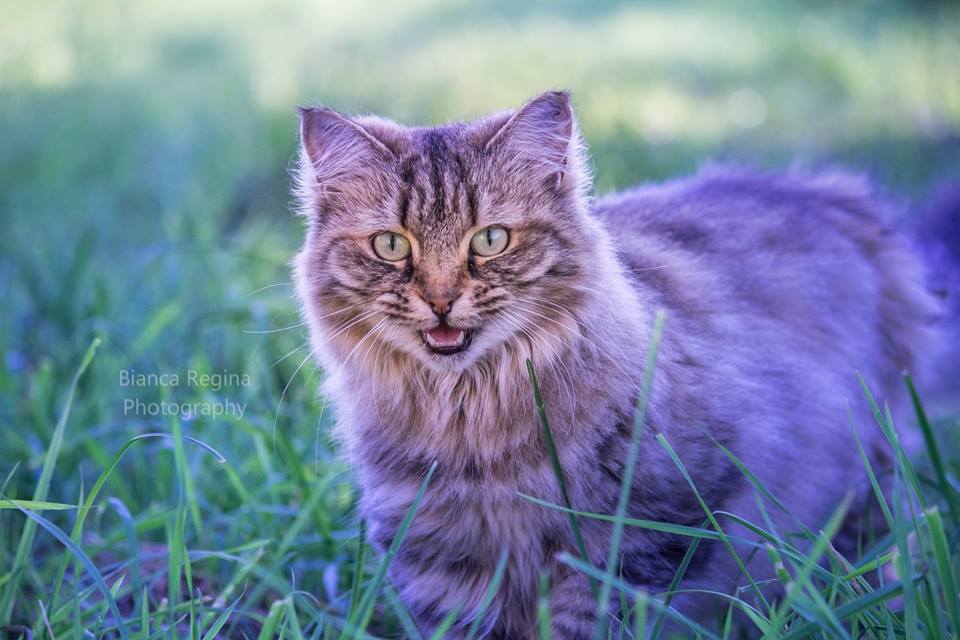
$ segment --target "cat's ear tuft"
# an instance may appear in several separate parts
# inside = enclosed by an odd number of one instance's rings
[[[389,121],[371,117],[347,117],[329,108],[300,108],[300,160],[298,170],[295,174],[295,190],[301,205],[301,213],[312,218],[314,215],[338,211],[342,213],[376,205],[388,191],[391,172],[401,146],[408,135],[406,128]]]
[[[563,190],[582,190],[586,178],[582,175],[583,151],[569,93],[565,91],[549,91],[534,98],[506,119],[485,142],[484,147],[488,153],[493,154],[510,169],[538,173],[546,180],[548,185]]]
[[[360,176],[367,170],[386,159],[392,153],[384,144],[355,122],[333,110],[325,107],[301,107],[300,112],[300,132],[302,153],[314,175],[315,181],[321,188],[337,191],[344,182]]]

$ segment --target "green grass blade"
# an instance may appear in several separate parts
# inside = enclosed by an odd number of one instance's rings
[[[431,636],[430,640],[442,640],[455,623],[463,609],[463,603],[450,611]]]
[[[947,478],[946,469],[937,442],[923,406],[910,375],[905,375],[905,381],[908,388],[915,412],[924,440],[926,449],[939,484],[941,493],[949,505],[951,518],[955,527],[960,527],[960,497]]]
[[[150,634],[149,594],[148,587],[144,586],[142,590],[140,605],[140,638],[148,638]]]
[[[383,592],[401,624],[403,628],[406,638],[410,640],[422,640],[422,637],[405,605],[401,601],[399,596],[389,582],[385,582],[383,588]]]
[[[531,360],[527,359],[526,364],[533,391],[536,411],[541,425],[554,473],[558,483],[564,504],[568,510],[569,521],[580,557],[586,562],[589,562],[589,557],[578,519],[572,505],[567,488],[567,484],[549,422],[536,374]],[[595,581],[591,579],[590,583],[595,597],[600,595]]]
[[[672,601],[673,597],[689,567],[693,557],[699,546],[700,542],[700,538],[694,538],[691,542],[687,549],[683,558],[668,587],[668,593],[664,600],[664,606],[669,607]],[[650,640],[657,640],[661,631],[665,618],[665,614],[663,610],[659,610],[650,633]]]
[[[941,515],[937,509],[930,509],[926,515],[926,520],[935,564],[940,581],[943,598],[946,604],[954,634],[960,635],[960,595],[958,591],[950,555],[950,550]]]
[[[340,637],[343,640],[348,637],[355,638],[363,633],[372,614],[376,598],[386,577],[387,572],[392,561],[397,554],[425,494],[430,481],[437,467],[436,460],[431,465],[392,542],[379,564],[356,611],[352,612]]]
[[[274,640],[277,636],[277,629],[286,610],[285,600],[277,600],[272,603],[267,616],[257,640]]]
[[[363,573],[366,542],[366,523],[364,519],[360,519],[359,526],[357,549],[357,557],[354,571],[352,579],[351,592],[352,590],[349,612],[355,611],[359,603],[361,595],[361,587]]]
[[[69,387],[61,414],[54,430],[34,493],[33,500],[39,502],[46,501],[53,474],[63,441],[67,423],[77,387],[80,379],[92,361],[100,342],[100,338],[95,338],[88,347],[79,366],[74,373]],[[11,570],[12,578],[6,586],[0,599],[0,620],[11,620],[14,604],[19,593],[22,574],[27,565],[33,547],[38,521],[29,517],[25,523],[18,543]]]
[[[731,543],[713,513],[703,499],[692,478],[673,448],[661,433],[656,436],[659,443],[667,452],[681,473],[693,492],[695,497],[711,524],[717,532],[723,545],[731,555],[742,574],[748,579],[754,592],[766,608],[770,607],[769,603]]]
[[[636,598],[646,598],[645,594],[629,584],[615,577],[611,579],[606,573],[568,553],[562,553],[557,557],[560,561],[581,572],[588,575],[599,581],[610,579],[614,587],[627,593]],[[647,598],[646,602],[653,607],[664,612],[666,616],[683,625],[693,632],[701,637],[713,640],[719,640],[718,636],[698,623],[681,614],[674,609],[666,606],[654,598]]]
[[[552,622],[550,604],[550,585],[549,574],[545,569],[540,572],[538,583],[537,616],[539,640],[551,640],[552,636],[551,626]]]
[[[509,549],[504,549],[501,553],[492,578],[477,610],[474,614],[474,618],[466,636],[467,640],[472,640],[479,631],[483,624],[486,613],[498,591],[504,575],[509,557]]]
[[[892,505],[894,513],[894,535],[897,542],[897,553],[894,559],[894,563],[903,586],[902,592],[904,607],[904,627],[907,640],[912,640],[918,637],[918,611],[915,585],[912,580],[914,569],[912,555],[909,541],[910,527],[906,521],[903,511],[903,502],[906,498],[901,495],[903,483],[900,476],[901,467],[898,465],[895,469]]]
[[[229,619],[240,600],[238,597],[234,602],[229,605],[226,609],[222,611],[213,623],[207,630],[201,640],[214,640],[217,638],[220,631]]]
[[[637,456],[639,452],[640,440],[644,427],[647,404],[652,384],[657,355],[662,337],[665,315],[662,311],[658,311],[655,317],[638,404],[632,429],[630,442],[624,468],[616,511],[617,520],[613,524],[606,565],[606,573],[609,578],[613,579],[617,567],[624,528],[623,520],[626,516],[626,511],[633,488],[632,484]],[[607,626],[607,614],[613,580],[604,580],[600,586],[597,602],[597,610],[593,640],[603,640]]]
[[[657,521],[625,517],[574,510],[564,506],[555,504],[517,491],[518,496],[540,506],[570,514],[576,515],[578,518],[593,519],[611,522],[621,522],[627,526],[635,527],[665,533],[694,538],[700,538],[712,540],[720,540],[720,536],[717,532],[704,528],[700,528]]]
[[[5,503],[0,503],[0,510],[5,509],[23,509],[35,511],[58,511],[79,509],[83,508],[77,505],[43,501],[8,499]]]
[[[38,514],[25,509],[20,509],[21,513],[44,529],[68,549],[72,554],[84,567],[93,580],[103,596],[106,603],[114,618],[121,638],[127,640],[129,635],[118,607],[110,588],[106,583],[102,575],[89,557],[61,529]],[[0,500],[7,500],[0,496]]]
[[[293,640],[304,640],[301,626],[298,617],[293,596],[288,595],[285,599],[286,619],[293,638]]]
[[[808,534],[811,538],[815,537],[803,523],[799,521],[785,504],[767,488],[763,482],[728,448],[719,441],[711,434],[706,434],[735,466],[742,475],[765,497],[782,512],[792,517],[803,533]]]
[[[868,593],[861,597],[835,608],[834,615],[841,620],[845,620],[861,612],[878,606],[902,594],[902,583],[898,582],[886,585]],[[778,640],[800,640],[809,638],[819,631],[819,625],[815,622],[804,622],[791,626],[789,631],[782,635]]]
[[[157,432],[141,434],[126,441],[117,452],[95,482],[90,492],[84,499],[71,533],[71,540],[79,545],[86,517],[101,490],[127,451],[135,444],[143,440],[157,438],[168,439],[173,437],[170,433]],[[48,609],[52,611],[57,601],[65,574],[69,558],[65,555],[61,560],[54,581],[54,585]],[[200,446],[215,456],[218,462],[225,463],[225,458],[214,448],[195,438],[188,436],[184,436],[185,440]]]
[[[811,584],[810,578],[818,566],[819,561],[827,552],[830,547],[832,538],[840,528],[852,502],[852,495],[848,494],[834,511],[813,546],[810,552],[792,579],[792,583],[786,590],[786,595],[778,604],[765,637],[770,637],[770,633],[779,633],[781,625],[789,613],[791,603],[801,595],[801,589],[807,587],[815,598],[816,591]],[[834,615],[829,610],[824,612],[828,616],[828,621],[838,626]],[[843,628],[838,630],[843,634]]]

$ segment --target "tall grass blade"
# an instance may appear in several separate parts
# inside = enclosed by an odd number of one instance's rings
[[[700,538],[712,540],[720,540],[720,534],[705,528],[692,527],[687,525],[678,525],[664,522],[588,512],[575,510],[519,492],[516,492],[518,496],[543,507],[574,515],[580,518],[600,520],[613,523],[620,522],[628,526],[694,538]]]
[[[477,610],[474,614],[474,618],[466,636],[467,640],[473,640],[483,624],[487,611],[492,603],[502,581],[506,568],[509,557],[509,549],[504,549],[501,553],[492,578]]]
[[[385,582],[383,588],[383,592],[391,606],[399,621],[408,640],[422,640],[422,637],[410,613],[400,599],[400,598],[389,582]]]
[[[549,574],[546,570],[542,570],[539,576],[538,585],[537,616],[539,640],[551,640],[552,636],[551,623],[552,625],[552,618],[550,606],[550,583]]]
[[[447,632],[450,630],[457,620],[465,605],[461,604],[450,611],[441,622],[431,636],[430,640],[443,640],[446,636]]]
[[[202,640],[215,640],[221,630],[229,619],[240,600],[238,597],[234,602],[229,605],[226,609],[222,611],[213,623],[203,635]]]
[[[937,509],[930,509],[926,515],[926,521],[931,542],[936,569],[939,576],[943,599],[946,603],[954,635],[960,635],[960,594],[957,590],[957,585],[950,555],[950,550],[941,515]]]
[[[173,437],[170,433],[155,432],[142,434],[129,439],[120,448],[107,465],[94,484],[89,494],[84,498],[76,520],[71,532],[71,540],[79,545],[84,525],[88,513],[103,487],[127,451],[135,444],[143,440],[156,438],[169,439]],[[56,573],[49,609],[52,611],[57,601],[65,574],[69,558],[65,555],[61,560]],[[214,448],[197,439],[184,435],[184,440],[197,444],[215,456],[218,462],[222,463],[227,460]]]
[[[416,494],[414,499],[398,529],[390,546],[381,560],[356,610],[352,612],[340,636],[340,640],[350,637],[355,638],[362,634],[366,627],[372,614],[376,598],[386,577],[390,565],[397,554],[425,494],[430,481],[437,467],[435,460],[431,465]]]
[[[536,409],[550,457],[553,470],[556,477],[564,504],[568,511],[568,517],[575,541],[580,556],[585,562],[589,562],[589,557],[576,513],[573,508],[568,491],[565,476],[550,426],[536,374],[531,360],[527,359],[526,364],[533,391]],[[599,597],[599,591],[595,582],[591,578],[590,583],[595,597]]]
[[[77,387],[80,379],[92,361],[100,342],[100,338],[94,338],[85,353],[79,366],[74,373],[69,387],[61,414],[54,430],[32,499],[38,502],[46,501],[52,477],[64,438],[64,434]],[[26,520],[18,543],[11,570],[11,579],[5,587],[0,602],[0,621],[9,621],[12,616],[14,603],[19,593],[22,576],[32,550],[38,522],[41,522],[31,517]],[[24,513],[30,513],[26,510],[19,509]]]
[[[357,543],[357,557],[352,581],[351,592],[352,590],[349,612],[355,611],[359,603],[361,595],[361,587],[364,565],[364,561],[366,542],[366,521],[362,518],[359,523],[359,529]]]
[[[25,509],[19,509],[22,513],[49,533],[69,550],[73,555],[85,568],[102,594],[107,605],[116,622],[118,631],[123,640],[127,640],[129,635],[118,607],[110,588],[106,583],[102,575],[89,557],[61,529],[38,514]],[[0,500],[7,500],[0,496]]]
[[[957,492],[947,479],[946,470],[937,442],[923,406],[911,377],[907,374],[905,379],[921,431],[924,439],[926,450],[940,486],[940,490],[950,509],[950,514],[955,527],[960,527],[960,499]]]
[[[622,591],[629,594],[635,599],[644,598],[650,606],[664,612],[667,617],[683,625],[697,636],[714,640],[719,640],[718,636],[703,626],[653,598],[647,598],[646,594],[627,583],[616,577],[610,578],[606,573],[568,553],[562,553],[557,557],[560,561],[585,574],[599,581],[611,580],[613,586]]]
[[[664,311],[658,311],[655,316],[650,345],[648,351],[640,394],[632,428],[630,444],[625,462],[616,511],[617,520],[613,524],[606,565],[606,573],[609,578],[613,579],[618,564],[627,508],[633,487],[633,477],[642,433],[644,428],[647,404],[652,384],[656,360],[662,336],[665,318]],[[601,585],[597,599],[597,611],[593,639],[602,640],[608,625],[607,616],[612,585],[612,580],[604,580]]]
[[[834,615],[842,621],[862,612],[878,606],[900,595],[903,590],[903,583],[895,582],[881,587],[868,593],[861,597],[841,605],[834,610]],[[817,622],[809,621],[794,625],[777,640],[800,640],[815,636],[821,627]]]
[[[718,534],[723,545],[731,555],[741,572],[748,580],[754,592],[766,608],[770,607],[769,603],[750,573],[709,507],[705,502],[686,468],[675,451],[661,432],[656,437],[661,446],[665,449],[683,476],[712,526]]]
[[[699,546],[700,542],[700,538],[694,538],[691,542],[686,551],[677,570],[674,575],[669,586],[667,595],[664,599],[664,603],[665,607],[669,607],[676,592]],[[657,640],[662,629],[662,626],[665,620],[665,610],[659,610],[657,614],[650,632],[650,640]],[[646,613],[646,605],[644,605],[644,613]],[[706,526],[706,522],[702,526]]]

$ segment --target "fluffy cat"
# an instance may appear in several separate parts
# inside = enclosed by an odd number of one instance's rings
[[[555,559],[559,551],[577,552],[566,515],[531,503],[517,493],[563,503],[534,407],[525,362],[529,358],[537,371],[572,503],[579,511],[614,513],[657,309],[665,310],[666,324],[644,422],[628,516],[698,526],[705,517],[690,488],[655,436],[661,432],[678,453],[708,505],[761,522],[752,488],[712,439],[732,450],[796,515],[770,514],[783,528],[819,527],[848,490],[862,488],[864,477],[848,419],[849,406],[874,464],[886,462],[882,438],[864,403],[856,370],[896,414],[904,404],[901,371],[918,369],[921,355],[935,348],[939,301],[926,290],[924,269],[905,239],[890,229],[884,205],[865,180],[840,174],[778,175],[713,168],[684,180],[629,190],[592,201],[586,155],[566,92],[548,92],[513,111],[439,127],[408,127],[375,117],[348,118],[324,107],[301,109],[301,159],[297,187],[308,234],[294,265],[298,293],[346,453],[357,472],[372,544],[388,547],[431,462],[439,464],[389,576],[426,634],[454,609],[462,608],[450,637],[461,637],[472,624],[503,548],[510,553],[503,583],[481,623],[481,633],[494,638],[536,638],[537,575],[549,572],[554,638],[589,638],[595,623],[595,600],[585,577]],[[627,527],[619,571],[625,579],[653,593],[664,590],[690,539]],[[704,543],[692,560],[686,585],[729,592],[744,580],[722,547]],[[610,538],[609,523],[581,519],[590,561],[603,568]],[[683,612],[703,619],[716,601],[680,596],[674,603]],[[770,562],[757,556],[751,568],[764,578]],[[726,522],[728,533],[755,536]]]

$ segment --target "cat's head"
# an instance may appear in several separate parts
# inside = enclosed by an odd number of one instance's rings
[[[407,127],[375,117],[347,117],[327,108],[301,109],[301,164],[297,182],[302,214],[308,219],[308,238],[296,265],[299,293],[314,334],[315,347],[331,350],[339,360],[389,356],[389,350],[404,352],[432,370],[461,371],[494,350],[521,345],[528,349],[555,348],[553,337],[569,329],[585,291],[595,232],[586,208],[586,194],[590,187],[583,150],[567,93],[551,92],[538,96],[516,111],[500,113],[475,122],[432,127]]]

